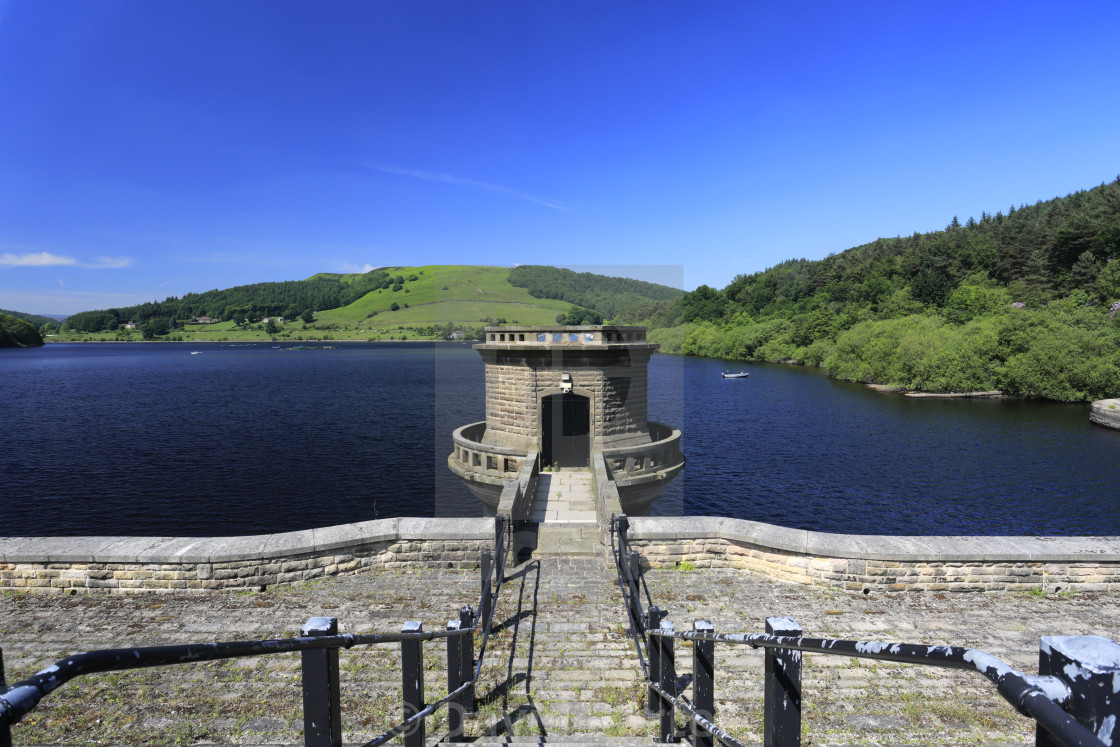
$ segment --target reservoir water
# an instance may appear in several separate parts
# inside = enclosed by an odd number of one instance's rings
[[[394,516],[477,516],[483,509],[445,467],[454,427],[484,419],[483,366],[468,343],[340,343],[336,349],[290,350],[259,344],[52,344],[40,349],[0,350],[0,535],[194,535],[275,532]],[[650,418],[681,427],[688,467],[651,509],[652,514],[721,515],[823,531],[881,534],[1120,534],[1120,433],[1089,424],[1086,406],[1031,402],[910,399],[831,379],[815,370],[657,355],[650,362]],[[720,370],[749,370],[748,379],[722,380]]]

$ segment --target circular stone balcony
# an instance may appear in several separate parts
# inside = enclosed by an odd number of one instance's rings
[[[672,479],[676,477],[685,466],[685,458],[680,449],[681,431],[653,421],[648,421],[651,443],[601,450],[610,477],[616,484],[623,510],[629,512],[638,512],[649,505]]]
[[[649,420],[650,443],[601,450],[610,479],[615,483],[623,511],[639,512],[650,504],[671,480],[675,478],[685,466],[685,459],[680,448],[681,431]],[[497,508],[505,483],[517,478],[527,458],[536,453],[481,443],[487,426],[484,420],[457,428],[453,434],[454,451],[448,456],[448,466],[487,507]]]
[[[471,492],[489,508],[496,509],[506,480],[516,479],[529,453],[516,449],[481,443],[487,425],[484,421],[464,425],[453,432],[453,451],[448,458],[448,466],[466,485]]]

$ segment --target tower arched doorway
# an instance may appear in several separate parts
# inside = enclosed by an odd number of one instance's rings
[[[541,445],[542,465],[556,464],[561,467],[588,467],[590,462],[590,398],[571,392],[546,396],[541,399]]]

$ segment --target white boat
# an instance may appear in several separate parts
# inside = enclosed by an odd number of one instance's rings
[[[191,355],[197,355],[201,354],[201,351],[191,351]]]
[[[745,378],[749,377],[749,373],[745,372],[733,373],[724,371],[721,375],[722,378]]]

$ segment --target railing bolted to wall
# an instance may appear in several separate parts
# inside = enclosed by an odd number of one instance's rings
[[[424,747],[426,718],[445,705],[449,706],[449,741],[462,740],[462,714],[475,712],[475,688],[480,678],[498,596],[504,579],[510,525],[507,516],[496,517],[495,550],[482,552],[479,615],[468,605],[461,608],[458,620],[449,621],[445,630],[425,632],[419,622],[406,622],[399,634],[340,634],[336,617],[312,617],[304,624],[299,638],[163,646],[92,651],[65,658],[9,688],[4,680],[3,653],[0,649],[0,747],[11,747],[11,727],[35,708],[43,698],[62,685],[80,675],[293,652],[301,652],[304,717],[304,742],[307,747],[339,747],[342,737],[339,674],[339,649],[356,646],[401,643],[404,721],[367,743],[365,747],[377,747],[404,733],[406,747]],[[423,642],[437,639],[447,639],[447,695],[435,703],[424,704]],[[475,633],[482,632],[476,660],[474,651]]]
[[[790,618],[767,618],[765,633],[717,633],[707,621],[695,620],[692,631],[677,631],[661,609],[651,603],[643,610],[639,586],[646,587],[627,537],[629,521],[625,515],[612,518],[612,548],[633,637],[639,655],[646,676],[649,696],[647,715],[660,719],[660,741],[671,742],[679,740],[673,712],[678,711],[688,719],[687,734],[695,747],[710,747],[715,739],[730,747],[742,747],[742,743],[714,723],[715,643],[742,645],[765,649],[763,743],[769,747],[790,747],[801,744],[801,653],[847,656],[977,672],[993,683],[1001,695],[1021,714],[1036,721],[1036,746],[1112,745],[1113,730],[1120,718],[1120,644],[1097,636],[1054,636],[1041,639],[1039,676],[1023,674],[984,651],[956,646],[935,646],[804,637],[798,624]],[[693,645],[692,701],[677,691],[674,640],[689,640]]]

